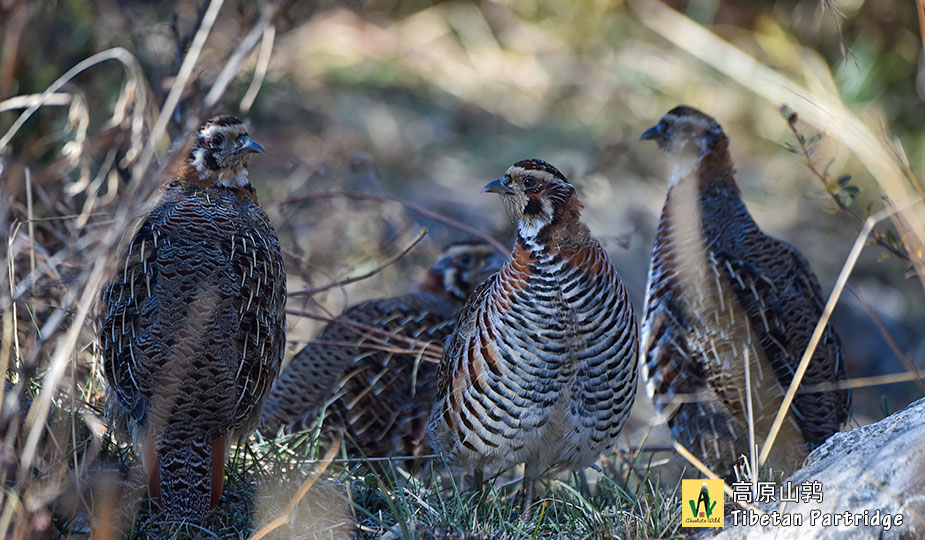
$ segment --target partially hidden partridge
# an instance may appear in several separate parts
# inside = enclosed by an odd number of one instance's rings
[[[729,139],[713,118],[693,108],[680,106],[668,113],[641,138],[654,140],[668,154],[671,170],[670,185],[655,237],[648,280],[643,321],[641,363],[647,390],[670,427],[673,437],[719,475],[734,480],[734,467],[741,455],[749,456],[746,371],[747,358],[756,442],[761,447],[825,305],[818,281],[803,256],[788,244],[762,233],[741,200],[728,147]],[[797,393],[768,464],[778,470],[791,470],[814,448],[840,429],[848,414],[849,392],[822,388],[818,391]],[[845,377],[843,355],[836,332],[827,326],[800,387],[833,385]]]
[[[401,296],[364,302],[351,307],[323,328],[315,340],[304,347],[285,368],[274,385],[261,418],[261,429],[271,435],[281,428],[290,433],[314,427],[323,410],[322,444],[328,444],[335,432],[342,432],[348,449],[356,455],[368,457],[421,455],[430,451],[425,439],[426,422],[436,390],[437,364],[426,359],[424,344],[433,345],[438,352],[452,329],[456,314],[476,285],[500,267],[501,259],[492,246],[482,241],[470,240],[448,245],[416,291]]]
[[[511,256],[500,271],[478,287],[464,308],[441,361],[437,397],[427,426],[434,448],[456,469],[474,471],[478,482],[484,471],[493,472],[524,463],[524,516],[529,516],[535,480],[550,468],[583,469],[614,445],[633,404],[636,387],[637,323],[628,295],[610,259],[579,217],[582,207],[571,184],[559,170],[544,161],[532,159],[514,163],[502,177],[488,184],[483,191],[499,193],[509,216],[518,224],[518,236]]]
[[[127,247],[121,254],[115,274],[102,290],[98,310],[98,337],[107,387],[107,414],[111,427],[128,432],[144,465],[151,497],[160,500],[170,520],[200,521],[208,510],[216,506],[222,491],[227,438],[232,430],[243,435],[254,423],[279,368],[285,343],[285,315],[286,277],[277,234],[260,205],[248,177],[247,163],[251,153],[264,151],[249,135],[240,119],[221,115],[205,122],[193,137],[190,154],[174,179],[167,183],[161,200],[127,232]]]

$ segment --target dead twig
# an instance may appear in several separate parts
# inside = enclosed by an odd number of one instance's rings
[[[183,58],[189,46],[202,24],[207,9],[210,4],[204,0],[197,9],[196,19],[188,32],[183,36],[181,36],[178,21],[179,17],[178,13],[174,10],[171,23],[171,28],[176,45],[175,60],[175,68],[179,71],[183,62]]]
[[[316,345],[336,347],[351,348],[366,350],[373,350],[395,354],[405,355],[418,354],[419,351],[412,349],[406,349],[398,347],[388,347],[390,346],[354,342],[330,340],[312,340],[307,345]],[[441,355],[429,355],[425,354],[423,359],[428,362],[433,363],[440,363]]]
[[[437,354],[442,355],[442,348],[427,342],[393,333],[379,328],[354,321],[344,318],[337,318],[319,315],[303,311],[291,309],[287,309],[286,313],[290,315],[298,316],[329,323],[352,327],[359,329],[374,335],[378,335],[389,339],[407,343],[415,347],[419,347]],[[387,341],[379,339],[379,343],[388,345]]]
[[[860,292],[851,289],[855,296],[871,319],[888,346],[896,357],[901,362],[908,372],[914,374],[916,382],[921,390],[925,391],[925,383],[918,368],[914,363],[907,355],[903,353],[878,314]]]
[[[157,143],[165,133],[167,125],[182,95],[186,85],[190,78],[213,25],[217,19],[223,0],[211,0],[203,18],[202,23],[198,29],[160,112],[150,132],[149,139],[132,171],[132,185],[136,190],[147,170],[157,148]]]
[[[840,195],[844,190],[854,190],[846,196],[852,201],[859,188],[855,186],[849,186],[850,175],[846,175],[839,178],[834,185],[829,179],[827,171],[820,171],[815,164],[813,155],[814,151],[811,147],[812,141],[821,139],[821,134],[814,136],[808,140],[796,127],[798,117],[797,113],[785,105],[780,108],[781,113],[785,119],[798,144],[798,149],[804,159],[804,163],[807,168],[822,184],[826,193],[836,205],[839,213],[846,214],[855,220],[859,225],[863,225],[865,218],[859,215],[847,205]],[[907,263],[911,263],[907,253],[891,244],[888,236],[876,231],[872,231],[870,237],[872,242],[887,250],[893,255]]]
[[[299,196],[284,199],[280,204],[289,204],[311,200],[334,198],[344,198],[358,200],[381,202],[396,202],[412,212],[455,228],[480,239],[492,245],[498,252],[507,256],[511,253],[499,242],[489,235],[461,222],[422,207],[394,196],[386,195],[381,195],[349,190],[331,190],[304,194]]]
[[[334,288],[340,287],[366,279],[370,278],[389,266],[405,255],[425,237],[428,231],[425,226],[408,246],[371,270],[365,273],[333,282],[322,286],[305,289],[288,293],[288,297],[314,296],[313,295],[327,291]]]
[[[915,381],[921,380],[920,374],[916,371],[904,372],[873,376],[853,378],[832,382],[801,386],[799,393],[813,393],[826,392],[847,389],[853,389]]]

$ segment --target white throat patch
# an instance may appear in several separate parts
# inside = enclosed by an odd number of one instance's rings
[[[532,239],[537,237],[542,228],[552,222],[554,209],[551,201],[546,198],[541,199],[542,205],[542,212],[538,214],[523,214],[518,221],[518,231],[522,239]]]
[[[674,163],[669,181],[669,189],[675,186],[685,179],[696,176],[699,165],[699,160],[696,156],[688,155],[674,161]]]
[[[192,163],[203,180],[211,180],[218,186],[235,188],[249,185],[248,174],[248,170],[243,165],[231,168],[222,168],[214,170],[206,166],[205,161],[206,150],[198,147],[193,153],[194,159]]]
[[[518,230],[520,236],[524,239],[531,239],[536,238],[539,233],[545,225],[547,225],[550,221],[537,216],[538,217],[524,218],[519,219]]]

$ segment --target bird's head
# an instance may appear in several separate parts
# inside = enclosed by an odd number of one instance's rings
[[[251,153],[263,153],[263,147],[249,136],[245,124],[234,116],[216,116],[204,122],[196,133],[188,162],[196,171],[202,180],[211,181],[217,185],[236,188],[248,185],[247,166]]]
[[[663,116],[659,123],[645,131],[641,136],[641,140],[653,140],[672,157],[690,157],[700,159],[711,154],[727,152],[728,144],[728,139],[721,127],[714,118],[694,108],[682,105],[674,108]]]
[[[437,261],[429,271],[427,279],[421,288],[462,303],[479,284],[492,274],[499,271],[505,260],[492,245],[482,240],[476,239],[468,239],[447,245]]]
[[[695,177],[701,187],[709,185],[735,186],[734,169],[728,149],[729,141],[721,126],[710,116],[694,108],[682,105],[674,108],[663,116],[659,123],[645,131],[640,140],[655,140],[662,149],[666,151],[673,168],[670,183],[671,187],[677,185],[683,178]]]
[[[576,197],[574,188],[560,171],[547,162],[535,158],[518,162],[511,166],[503,176],[489,183],[483,188],[483,192],[497,193],[501,195],[502,201],[509,216],[518,224],[519,232],[522,238],[535,238],[544,227],[560,220],[567,214],[572,213],[576,219],[581,207]]]

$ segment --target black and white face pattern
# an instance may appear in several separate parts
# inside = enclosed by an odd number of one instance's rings
[[[560,171],[547,162],[536,159],[518,161],[501,177],[486,185],[482,192],[500,193],[507,213],[518,225],[520,236],[525,239],[535,238],[544,227],[554,221],[561,210],[567,206],[575,192],[574,188]]]
[[[465,301],[474,288],[492,274],[499,271],[505,260],[489,243],[479,240],[468,240],[450,244],[446,246],[439,259],[431,269],[439,275],[444,288],[449,294],[461,301]]]
[[[644,132],[641,137],[642,140],[655,140],[661,148],[674,157],[690,156],[696,158],[700,158],[722,147],[728,140],[721,127],[714,118],[696,109],[686,106],[678,106],[664,115],[658,124]]]
[[[196,169],[204,179],[213,179],[217,185],[229,187],[240,187],[248,185],[247,164],[251,153],[263,153],[263,148],[255,141],[248,136],[246,127],[242,121],[232,116],[218,116],[207,121],[199,128],[190,158]]]

